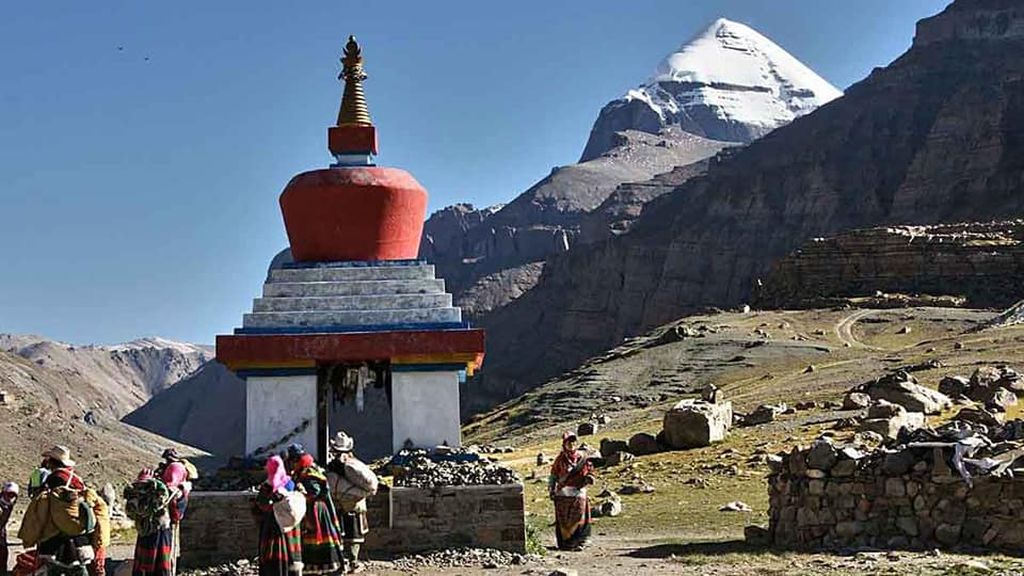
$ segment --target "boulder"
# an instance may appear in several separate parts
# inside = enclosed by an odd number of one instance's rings
[[[714,384],[708,383],[701,389],[701,399],[706,402],[713,403],[718,403],[721,398],[720,389],[716,386]]]
[[[628,451],[628,445],[626,441],[605,438],[600,441],[599,451],[600,450],[601,457],[608,458],[613,454],[617,452]]]
[[[593,422],[584,422],[579,424],[577,428],[577,436],[585,436],[592,435],[596,433],[598,429],[597,423]]]
[[[868,410],[868,416],[860,425],[860,432],[873,432],[890,439],[895,439],[901,429],[915,430],[924,426],[925,421],[924,414],[920,412],[909,412],[901,406],[883,401],[878,401]]]
[[[637,433],[630,437],[627,447],[629,452],[638,456],[654,454],[660,451],[656,437],[648,433]]]
[[[952,402],[948,396],[919,384],[915,378],[907,372],[901,370],[864,385],[857,391],[866,393],[873,399],[877,400],[882,399],[902,406],[912,413],[917,412],[925,414],[937,414],[952,406]]]
[[[963,407],[956,416],[955,419],[985,426],[989,428],[999,428],[1003,423],[1005,416],[1002,412],[991,412],[983,408],[971,407]]]
[[[618,495],[612,492],[610,496],[598,504],[597,511],[601,517],[615,517],[621,514],[622,510],[622,502]]]
[[[747,544],[758,547],[771,545],[771,534],[769,530],[763,527],[754,525],[748,525],[744,527],[744,539]]]
[[[871,397],[864,393],[852,391],[843,396],[842,409],[847,410],[858,410],[866,408],[870,405],[872,401]]]
[[[724,439],[732,423],[732,405],[730,401],[722,401],[715,403],[687,399],[679,402],[665,414],[663,421],[663,434],[665,443],[670,447],[676,449],[692,448],[706,446]]]
[[[1024,379],[1014,370],[1005,366],[996,367],[984,366],[977,369],[971,376],[966,395],[973,400],[987,404],[993,400],[999,390],[1005,390],[1016,396],[1024,396]],[[1003,399],[997,400],[997,404],[1005,401],[1005,394]]]
[[[816,470],[829,471],[834,466],[838,458],[837,451],[835,447],[830,440],[823,438],[816,441],[807,453],[807,468]]]
[[[985,407],[991,411],[1006,412],[1009,408],[1017,403],[1017,396],[1012,392],[1003,387],[998,387],[993,390],[990,398],[985,403]]]
[[[939,383],[938,388],[939,392],[951,397],[966,396],[970,385],[970,380],[962,376],[945,376]]]
[[[752,412],[747,415],[742,421],[742,426],[753,426],[768,423],[774,421],[778,416],[788,412],[789,408],[786,404],[782,403],[777,405],[761,405]]]

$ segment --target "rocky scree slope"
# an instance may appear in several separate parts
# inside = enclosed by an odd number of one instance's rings
[[[597,158],[613,147],[616,133],[628,129],[656,134],[669,126],[676,126],[686,132],[721,141],[750,142],[840,96],[841,92],[769,39],[747,26],[723,18],[717,20],[663,60],[652,77],[642,85],[604,107],[595,123],[580,162]]]
[[[920,21],[912,48],[886,68],[877,69],[840,98],[749,145],[726,161],[651,202],[628,234],[548,260],[538,286],[484,320],[489,346],[487,363],[478,381],[466,387],[468,406],[506,399],[641,331],[703,307],[736,305],[748,300],[754,282],[768,272],[771,264],[811,238],[886,224],[927,224],[1012,218],[1024,214],[1024,58],[1024,13],[1017,2],[993,0],[958,0],[937,16]]]

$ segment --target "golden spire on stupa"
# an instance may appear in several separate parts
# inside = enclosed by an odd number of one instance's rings
[[[344,56],[341,60],[344,69],[338,77],[345,80],[345,85],[337,122],[337,126],[372,126],[362,83],[367,77],[363,67],[363,59],[361,53],[361,49],[354,36],[350,36],[344,50]]]

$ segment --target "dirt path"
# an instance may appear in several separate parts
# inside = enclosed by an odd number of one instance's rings
[[[859,310],[841,319],[834,327],[835,334],[846,346],[857,349],[861,349],[877,351],[886,351],[886,349],[868,345],[858,340],[853,333],[853,327],[859,321],[877,312],[877,310]]]

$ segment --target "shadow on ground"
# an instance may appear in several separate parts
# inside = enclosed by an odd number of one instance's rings
[[[660,544],[628,551],[624,556],[643,559],[664,559],[672,556],[681,557],[696,555],[749,554],[764,554],[771,553],[770,549],[763,546],[757,546],[741,540],[709,542],[701,542],[677,544]]]

